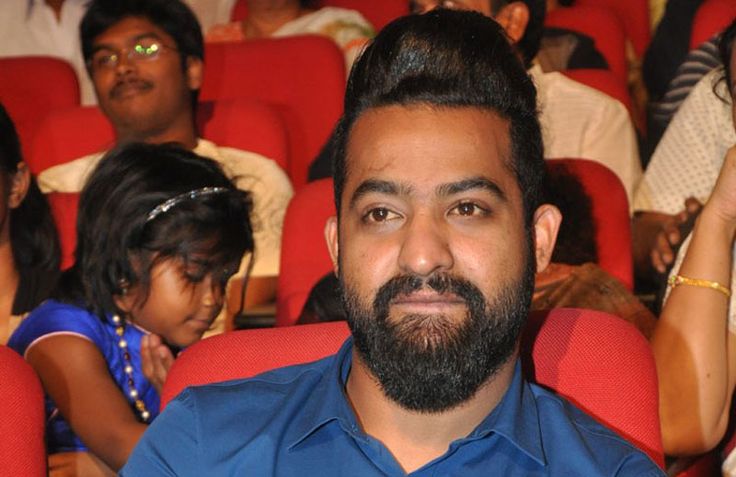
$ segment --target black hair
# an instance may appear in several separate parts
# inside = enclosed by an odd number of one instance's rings
[[[200,272],[202,277],[212,274],[220,279],[216,285],[224,289],[227,279],[236,271],[241,258],[247,251],[253,251],[254,244],[250,219],[251,202],[248,193],[237,189],[225,175],[218,164],[172,144],[158,145],[131,143],[112,150],[100,161],[81,193],[77,224],[76,262],[63,278],[57,297],[64,301],[85,305],[102,318],[108,313],[119,313],[114,300],[114,296],[123,294],[128,287],[139,285],[147,298],[150,284],[150,271],[156,264],[169,259],[181,259],[184,264],[204,262]],[[150,220],[148,215],[165,201],[206,187],[225,188],[225,192],[186,198]]]
[[[315,8],[317,5],[317,1],[315,0],[299,0],[299,3],[302,8]]]
[[[522,55],[527,69],[531,66],[532,61],[536,56],[539,51],[544,29],[544,22],[546,14],[546,0],[521,0],[526,6],[529,13],[529,19],[524,34],[521,39],[517,42],[516,47]],[[504,7],[513,1],[520,1],[518,0],[491,0],[491,11],[494,16]]]
[[[558,234],[551,260],[553,262],[574,265],[581,265],[588,262],[598,263],[598,253],[596,239],[596,225],[593,219],[591,200],[580,180],[563,165],[548,163],[547,175],[544,185],[544,201],[556,206],[561,212],[563,218]]]
[[[718,45],[719,47],[720,58],[724,69],[723,79],[725,82],[729,98],[733,96],[732,90],[731,88],[732,82],[730,67],[736,36],[736,19],[722,32]]]
[[[122,20],[129,17],[142,17],[163,30],[173,38],[180,56],[182,71],[186,70],[188,58],[192,57],[204,61],[204,43],[203,36],[199,22],[190,8],[180,0],[92,0],[80,24],[80,35],[83,57],[90,73],[89,66],[91,58],[94,52],[94,42],[97,37]],[[192,105],[196,105],[198,91],[192,91]]]
[[[335,130],[333,160],[335,202],[339,218],[342,193],[348,172],[346,149],[351,129],[360,115],[369,109],[392,105],[426,105],[438,108],[453,108],[470,107],[491,111],[510,123],[511,156],[508,160],[510,169],[514,172],[523,198],[527,229],[539,203],[544,170],[542,139],[538,120],[535,87],[499,25],[491,19],[474,12],[437,9],[422,15],[411,15],[397,19],[385,27],[370,44],[353,67],[348,81],[343,114]]]
[[[54,274],[58,271],[60,263],[60,248],[55,226],[48,203],[36,184],[32,177],[25,197],[19,206],[10,211],[10,239],[13,257],[16,266],[21,273],[25,270],[47,271]],[[6,181],[6,192],[9,188],[12,174],[17,173],[19,165],[23,160],[18,136],[14,124],[4,107],[0,103],[0,180]],[[7,200],[6,196],[0,200]]]

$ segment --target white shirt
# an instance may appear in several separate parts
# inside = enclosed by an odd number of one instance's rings
[[[281,235],[285,210],[293,194],[293,190],[288,178],[282,169],[273,161],[255,153],[219,146],[200,138],[193,153],[212,159],[221,164],[226,175],[235,181],[236,187],[250,192],[253,202],[253,211],[251,221],[254,232],[255,252],[255,260],[251,276],[256,277],[270,277],[278,275],[280,257]],[[44,170],[38,177],[38,185],[44,193],[57,192],[75,193],[81,191],[88,177],[105,153],[99,152]]]
[[[613,171],[624,185],[630,205],[633,200],[633,194],[642,174],[635,131],[627,110],[621,102],[597,90],[575,81],[557,72],[544,73],[539,66],[535,65],[528,71],[537,87],[545,158],[579,158],[588,159],[601,163]]]
[[[86,11],[87,0],[64,0],[58,21],[53,11],[43,0],[2,0],[0,11],[0,57],[13,57],[39,55],[56,57],[67,61],[73,66],[79,80],[81,96],[83,104],[96,104],[96,99],[91,81],[87,74],[81,50],[81,44],[79,36],[79,24]]]
[[[216,24],[226,23],[230,22],[233,9],[237,0],[183,0],[192,10],[200,23],[202,31],[205,32],[211,27]]]
[[[731,104],[720,99],[713,91],[713,87],[722,75],[722,70],[716,69],[704,76],[694,87],[672,120],[656,149],[648,166],[635,197],[634,210],[647,210],[675,214],[684,209],[684,202],[690,195],[705,203],[710,195],[720,171],[727,149],[736,144],[736,137],[732,116]],[[718,92],[724,98],[729,97],[726,88],[721,88]],[[722,82],[719,87],[726,85]]]

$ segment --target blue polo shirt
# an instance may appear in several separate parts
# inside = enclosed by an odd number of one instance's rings
[[[406,475],[388,450],[378,441],[362,431],[350,406],[344,391],[352,360],[352,340],[348,339],[337,354],[313,363],[277,369],[252,378],[186,389],[165,410],[146,431],[121,473],[123,477],[144,476],[401,476]],[[512,383],[501,402],[467,437],[452,442],[446,452],[410,475],[421,476],[663,476],[663,471],[643,453],[620,437],[597,423],[565,400],[523,379],[517,362]]]

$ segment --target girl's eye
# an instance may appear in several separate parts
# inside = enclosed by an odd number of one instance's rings
[[[203,270],[187,270],[184,274],[185,279],[191,283],[199,283],[203,281],[207,273]]]
[[[363,220],[370,223],[380,223],[397,218],[398,218],[398,214],[395,213],[386,208],[379,207],[370,210],[364,215]]]
[[[450,212],[451,215],[456,215],[468,217],[475,216],[484,216],[488,214],[488,210],[483,208],[476,204],[472,202],[462,202],[453,208]]]

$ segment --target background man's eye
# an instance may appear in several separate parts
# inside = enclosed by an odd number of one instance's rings
[[[373,209],[370,213],[370,218],[376,222],[380,222],[385,220],[388,218],[389,212],[387,209],[381,208],[377,208],[379,209]]]

